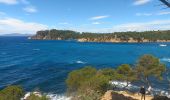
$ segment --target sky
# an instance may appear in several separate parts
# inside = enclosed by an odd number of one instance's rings
[[[0,34],[16,33],[29,34],[35,34],[37,30],[55,29],[72,30],[82,32],[112,32],[133,31],[138,31],[161,30],[170,30],[170,8],[168,8],[164,5],[158,0],[0,0]]]

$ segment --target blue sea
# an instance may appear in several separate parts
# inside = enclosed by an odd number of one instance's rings
[[[152,54],[160,59],[160,61],[164,63],[168,66],[170,66],[170,43],[83,43],[75,41],[67,41],[45,40],[32,40],[26,39],[29,37],[7,37],[3,36],[5,37],[0,37],[0,89],[1,89],[8,85],[14,85],[14,84],[23,86],[26,91],[33,91],[34,89],[38,89],[44,92],[49,93],[54,93],[61,94],[66,91],[66,86],[65,81],[69,72],[73,70],[81,68],[85,66],[93,66],[97,68],[107,68],[105,67],[113,68],[126,63],[131,65],[135,65],[139,57],[145,54]],[[164,82],[162,86],[167,86],[166,82]],[[167,46],[159,46],[162,44]]]

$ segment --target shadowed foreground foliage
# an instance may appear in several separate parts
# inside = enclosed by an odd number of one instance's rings
[[[0,100],[20,100],[24,95],[24,91],[22,87],[21,86],[17,86],[13,85],[15,86],[9,86],[0,91]],[[37,96],[33,94],[31,94],[30,97],[29,97],[25,100],[50,100],[45,96],[44,95],[41,97]]]
[[[9,86],[4,89],[0,91],[0,100],[20,100],[20,98],[24,95],[24,91],[23,91],[22,87],[18,86]]]
[[[157,96],[159,95],[155,96],[154,97],[152,100],[170,100],[170,98],[169,98],[165,96]]]

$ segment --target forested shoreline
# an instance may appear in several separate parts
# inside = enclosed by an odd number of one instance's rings
[[[36,35],[35,35],[29,38],[31,39],[50,40],[76,40],[80,42],[136,42],[134,43],[143,42],[170,42],[170,30],[160,31],[154,31],[136,32],[123,32],[105,33],[98,33],[82,32],[82,33],[74,31],[68,30],[62,30],[50,29],[52,30],[47,30],[37,31]]]

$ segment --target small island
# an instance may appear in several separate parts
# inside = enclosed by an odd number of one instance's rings
[[[29,39],[42,40],[76,40],[80,42],[106,42],[119,43],[123,42],[124,43],[135,43],[152,42],[170,42],[170,30],[158,31],[154,31],[136,32],[123,32],[105,33],[99,33],[83,32],[79,32],[68,30],[62,30],[50,29],[52,30],[47,30],[37,31],[36,35],[29,37]]]

